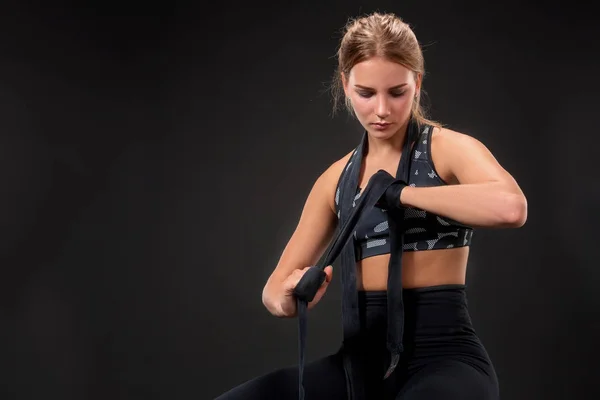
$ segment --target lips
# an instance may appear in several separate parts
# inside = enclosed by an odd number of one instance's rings
[[[392,124],[391,123],[385,122],[380,122],[376,123],[372,123],[372,125],[378,128],[382,129],[387,127]]]

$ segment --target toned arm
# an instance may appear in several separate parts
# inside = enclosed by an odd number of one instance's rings
[[[301,270],[314,265],[321,257],[331,241],[337,225],[337,219],[334,206],[335,185],[339,176],[339,169],[336,163],[326,170],[315,182],[307,198],[297,226],[281,255],[277,265],[265,284],[262,294],[262,301],[266,308],[273,314],[277,316],[289,316],[283,308],[293,308],[289,301],[292,301],[284,286],[284,281],[297,270]]]
[[[408,187],[402,192],[400,200],[402,204],[432,212],[474,227],[516,228],[523,225],[527,218],[527,200],[516,181],[498,162],[492,154],[481,142],[470,136],[445,129],[432,140],[432,156],[438,169],[448,171],[452,181],[459,183],[444,186],[430,187]]]

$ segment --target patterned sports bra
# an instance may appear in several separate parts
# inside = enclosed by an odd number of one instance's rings
[[[406,207],[404,215],[404,251],[416,251],[442,249],[466,246],[470,245],[473,232],[472,228],[447,218],[416,208]],[[374,207],[364,216],[356,227],[354,234],[355,253],[357,261],[365,258],[390,253],[389,232],[386,210]],[[433,127],[426,124],[418,136],[412,152],[412,160],[409,172],[409,185],[415,187],[428,187],[446,185],[444,181],[439,177],[430,158]],[[339,219],[339,203],[340,187],[342,180],[346,178],[348,168],[344,169],[337,187],[335,199],[336,211]],[[363,161],[355,159],[357,152],[354,153],[347,163]],[[360,198],[361,189],[357,187],[355,201]]]

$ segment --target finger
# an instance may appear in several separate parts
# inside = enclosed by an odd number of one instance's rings
[[[285,280],[283,285],[286,291],[290,292],[293,291],[296,286],[301,279],[304,273],[300,270],[296,270]]]
[[[331,282],[331,278],[326,276],[321,285],[321,287],[323,287],[328,286]]]
[[[319,288],[313,299],[309,304],[311,304],[313,305],[319,302],[322,298],[324,296],[329,284],[328,282],[324,282],[320,288],[319,286]]]
[[[311,267],[306,267],[304,268],[300,268],[293,270],[289,277],[284,281],[284,289],[289,293],[293,291],[297,285],[304,275]]]
[[[324,271],[326,275],[326,281],[329,282],[331,281],[332,277],[333,267],[330,265],[325,268]]]
[[[297,281],[294,281],[290,279],[288,279],[283,283],[285,293],[290,294],[292,293],[294,289],[297,284]]]

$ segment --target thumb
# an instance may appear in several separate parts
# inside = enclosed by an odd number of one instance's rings
[[[324,271],[326,275],[326,277],[325,281],[328,283],[331,281],[332,277],[333,268],[330,264],[329,266],[325,267]]]

